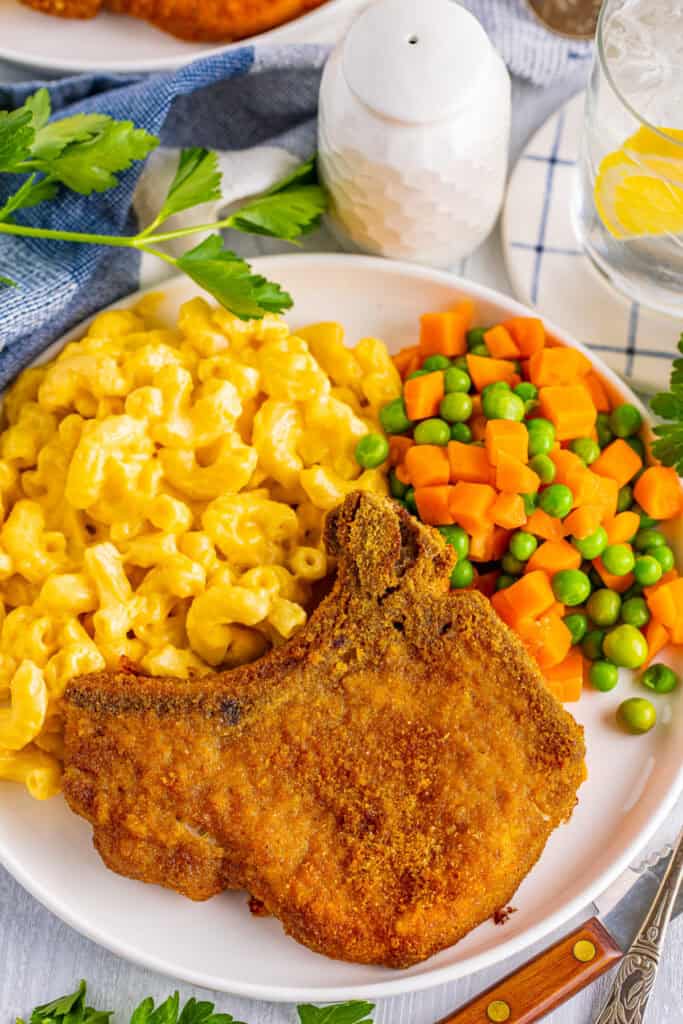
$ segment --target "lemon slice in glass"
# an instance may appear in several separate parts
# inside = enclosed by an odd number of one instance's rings
[[[673,129],[656,130],[643,126],[625,141],[621,148],[607,155],[600,163],[594,186],[594,199],[598,213],[608,231],[617,239],[683,234],[683,130]]]

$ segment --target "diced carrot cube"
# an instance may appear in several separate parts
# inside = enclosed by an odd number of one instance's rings
[[[663,520],[675,518],[681,512],[682,496],[681,487],[676,471],[672,468],[661,466],[652,466],[645,470],[637,482],[634,489],[634,497],[647,514],[657,519]]]
[[[422,522],[435,526],[452,524],[454,520],[449,507],[450,496],[452,489],[449,485],[441,485],[437,486],[416,487],[414,493],[419,516]]]
[[[638,454],[621,438],[617,438],[602,451],[600,455],[591,465],[591,470],[598,475],[614,479],[619,487],[623,487],[642,468],[642,461]]]
[[[404,400],[407,414],[410,420],[418,420],[435,416],[438,414],[440,403],[444,396],[444,374],[440,370],[404,381]]]
[[[485,436],[486,448],[490,462],[493,466],[497,465],[499,452],[503,451],[512,458],[520,462],[526,463],[528,459],[528,432],[523,423],[513,421],[492,419],[486,421]]]
[[[645,636],[648,646],[648,652],[647,665],[656,657],[659,652],[669,644],[670,640],[670,634],[666,627],[659,621],[655,618],[651,618],[644,631]]]
[[[648,607],[653,617],[660,621],[668,630],[675,630],[683,618],[683,578],[679,577],[657,587],[652,593],[649,589],[646,598]]]
[[[494,523],[507,529],[514,529],[523,526],[526,522],[527,518],[523,500],[520,494],[501,493],[496,498],[490,512],[491,517]]]
[[[480,446],[452,441],[448,445],[448,457],[450,465],[450,479],[454,482],[461,480],[471,482],[490,483],[492,472],[486,449]]]
[[[398,352],[394,354],[392,358],[395,366],[402,378],[405,377],[409,372],[413,372],[413,365],[417,359],[418,364],[420,359],[419,350],[419,346],[413,345],[402,349]]]
[[[522,462],[509,456],[506,452],[501,450],[498,455],[498,460],[496,468],[495,482],[498,489],[507,493],[530,494],[537,492],[541,482],[537,474]]]
[[[577,379],[581,378],[591,370],[592,365],[589,359],[577,350],[569,348],[545,348],[532,355],[529,362],[529,379],[538,387],[577,384]]]
[[[528,519],[525,528],[526,531],[547,540],[560,540],[565,536],[567,531],[563,521],[555,517],[553,517],[538,507],[531,515]]]
[[[600,477],[587,471],[592,488],[590,496],[585,503],[594,504],[600,508],[601,520],[604,522],[611,519],[616,515],[619,487],[616,481],[608,477]]]
[[[626,591],[634,583],[634,576],[632,572],[622,576],[612,575],[605,567],[600,557],[593,560],[593,564],[606,587],[619,593]]]
[[[415,488],[441,485],[449,483],[450,470],[447,453],[444,447],[433,445],[414,445],[406,451],[404,464],[412,484]]]
[[[585,505],[574,509],[564,520],[564,527],[568,533],[580,540],[596,532],[601,523],[601,512],[600,508],[595,506]]]
[[[550,420],[555,426],[557,440],[562,441],[590,435],[595,425],[597,412],[588,393],[582,384],[576,385],[552,386],[541,387],[539,391],[539,410],[542,416]]]
[[[563,702],[572,702],[580,699],[583,688],[584,661],[581,651],[574,647],[560,663],[544,670],[544,677],[547,687],[556,698]]]
[[[521,357],[528,358],[544,347],[546,338],[544,325],[541,319],[533,317],[514,317],[504,322],[503,326],[506,328],[516,343]]]
[[[495,591],[496,583],[500,573],[494,570],[487,573],[480,574],[475,578],[474,585],[475,589],[488,597],[492,597]]]
[[[556,469],[556,473],[554,482],[563,484],[571,488],[572,477],[579,473],[585,471],[585,465],[578,455],[568,449],[559,447],[549,452],[549,457],[554,464]]]
[[[640,527],[640,517],[635,513],[628,510],[618,514],[613,518],[608,520],[604,523],[609,545],[614,544],[630,542]]]
[[[529,559],[526,565],[525,572],[531,572],[539,569],[545,572],[551,577],[556,573],[562,570],[579,568],[582,560],[581,554],[574,546],[563,540],[546,541],[539,546]]]
[[[466,356],[468,371],[477,391],[481,392],[487,385],[500,381],[510,382],[515,375],[515,368],[513,363],[508,361],[470,354]]]
[[[537,618],[547,612],[556,601],[547,574],[540,570],[526,574],[504,591],[513,610],[513,615],[516,621]]]
[[[390,468],[396,466],[403,462],[407,451],[415,443],[412,438],[401,435],[392,435],[388,437],[389,451],[389,455],[388,460]]]
[[[489,511],[494,502],[496,495],[494,488],[488,484],[458,481],[453,488],[450,497],[450,511],[453,517],[454,521],[470,532],[475,532],[481,528],[481,524],[489,520]]]
[[[420,336],[419,347],[422,358],[435,354],[440,354],[450,357],[462,355],[467,351],[466,334],[471,322],[471,314],[469,309],[456,309],[451,311],[438,313],[425,313],[420,320]]]
[[[533,621],[523,620],[517,623],[516,629],[530,654],[534,657],[541,669],[546,670],[562,662],[570,651],[572,640],[570,631],[560,616],[553,613],[547,612],[539,618]]]
[[[601,379],[595,371],[591,371],[583,377],[583,383],[589,392],[594,405],[598,412],[608,412],[612,409],[607,391]]]
[[[478,414],[471,417],[469,424],[472,435],[473,441],[481,441],[485,439],[485,435],[487,420],[483,414]]]
[[[500,359],[516,359],[520,354],[519,348],[511,335],[503,325],[498,325],[491,328],[484,333],[484,341],[492,357]]]
[[[409,486],[411,483],[411,477],[405,462],[396,466],[394,471],[398,480],[405,485]]]

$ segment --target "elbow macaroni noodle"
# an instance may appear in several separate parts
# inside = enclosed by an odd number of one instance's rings
[[[377,430],[379,407],[400,393],[400,380],[384,344],[371,337],[348,349],[337,323],[315,324],[294,335],[277,316],[246,323],[198,298],[183,305],[175,330],[161,330],[144,320],[155,304],[147,298],[134,310],[101,313],[80,341],[69,343],[55,360],[22,373],[4,399],[5,428],[0,435],[0,777],[24,783],[32,796],[44,800],[59,791],[63,742],[60,699],[72,676],[117,667],[125,656],[152,674],[186,676],[251,661],[304,625],[313,585],[331,569],[322,542],[324,515],[355,488],[387,492],[382,469],[360,471],[354,457],[355,444],[369,430]]]

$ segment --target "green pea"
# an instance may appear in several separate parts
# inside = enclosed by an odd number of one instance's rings
[[[613,575],[620,576],[626,575],[634,569],[635,559],[631,546],[627,544],[620,543],[618,544],[608,545],[602,553],[602,561],[607,571]]]
[[[608,538],[606,530],[600,525],[595,532],[581,539],[573,538],[572,542],[583,558],[591,560],[600,556],[608,545]]]
[[[402,397],[398,397],[385,404],[380,410],[379,417],[382,427],[387,434],[399,434],[408,430],[412,424],[406,413],[405,404]]]
[[[580,643],[586,635],[588,628],[588,619],[586,615],[580,612],[576,612],[565,616],[563,621],[569,630],[572,638],[572,644],[575,645]]]
[[[633,669],[639,667],[647,660],[648,652],[647,642],[640,630],[630,624],[622,624],[609,632],[605,638],[603,646],[605,656],[619,666]]]
[[[482,395],[482,410],[487,419],[498,419],[521,422],[525,414],[524,402],[508,388],[504,389],[499,388]]]
[[[657,663],[652,665],[645,670],[640,679],[641,683],[648,688],[660,694],[665,694],[669,693],[675,689],[679,682],[679,678],[675,672],[667,666],[661,663]]]
[[[455,525],[446,525],[437,527],[445,540],[455,551],[459,560],[466,559],[469,553],[469,535],[462,527]]]
[[[463,559],[458,561],[451,573],[450,580],[451,587],[454,589],[460,589],[468,587],[473,582],[474,576],[474,569],[471,562],[467,559]]]
[[[593,592],[588,600],[586,607],[587,612],[595,626],[604,627],[613,625],[618,621],[621,608],[621,599],[619,594],[609,589],[603,588]]]
[[[446,394],[453,393],[469,393],[471,386],[471,379],[465,371],[455,366],[452,366],[444,372],[444,388]]]
[[[496,581],[496,590],[502,590],[507,588],[512,585],[516,582],[516,578],[512,576],[505,574],[501,574]]]
[[[369,433],[359,439],[355,448],[355,458],[359,465],[364,468],[375,468],[384,463],[389,453],[389,445],[385,437],[381,435],[373,433]]]
[[[422,369],[432,372],[434,371],[445,370],[451,366],[449,358],[440,354],[436,354],[426,357],[422,364]]]
[[[586,574],[579,570],[568,569],[557,572],[552,579],[552,587],[556,600],[563,604],[572,607],[583,604],[589,596],[591,591],[590,582]]]
[[[621,487],[618,493],[617,508],[617,512],[620,513],[627,510],[631,507],[633,499],[633,494],[632,489],[628,484]]]
[[[423,376],[427,374],[432,371],[421,369],[417,369],[408,374],[405,379],[409,380]]]
[[[538,395],[538,388],[530,382],[524,381],[515,386],[513,390],[525,403],[536,399]]]
[[[628,731],[634,734],[643,734],[653,728],[656,723],[656,710],[650,701],[644,698],[629,698],[620,705],[617,714],[619,721]]]
[[[524,568],[523,562],[518,559],[508,551],[503,557],[501,561],[501,566],[504,572],[509,575],[520,576]]]
[[[440,416],[450,423],[467,421],[472,414],[473,405],[472,400],[468,394],[460,392],[453,392],[446,395],[442,400],[439,407]]]
[[[609,445],[614,438],[614,435],[610,427],[609,418],[607,413],[602,412],[597,414],[596,425],[596,431],[599,445],[601,449]]]
[[[600,658],[602,654],[605,634],[603,630],[592,630],[586,633],[582,642],[582,650],[585,656],[590,660],[596,660]]]
[[[640,528],[636,534],[633,543],[637,550],[642,551],[646,551],[652,555],[652,549],[666,545],[666,538],[660,531],[650,528]]]
[[[674,554],[671,548],[666,545],[661,545],[657,547],[648,549],[647,554],[656,559],[660,564],[663,573],[669,572],[674,567],[675,561]]]
[[[396,475],[395,471],[392,470],[389,475],[389,482],[390,492],[395,499],[403,499],[408,489],[408,485],[404,484]]]
[[[408,510],[415,515],[417,514],[417,505],[415,499],[414,487],[409,487],[404,496],[404,501]]]
[[[525,422],[529,436],[529,454],[530,458],[540,454],[547,455],[552,449],[555,443],[556,435],[554,425],[549,420],[542,418],[536,418]]]
[[[632,510],[640,516],[640,525],[642,529],[648,529],[656,527],[658,522],[654,517],[647,515],[638,504],[634,505]]]
[[[589,671],[589,676],[591,683],[595,689],[604,692],[608,692],[615,688],[618,682],[618,670],[617,666],[606,660],[594,660]]]
[[[663,573],[662,567],[658,560],[648,554],[636,558],[633,570],[636,581],[643,586],[650,586],[658,582]]]
[[[462,443],[470,443],[472,440],[472,431],[465,423],[457,422],[451,426],[450,432],[451,440],[458,441]]]
[[[532,471],[537,474],[543,484],[549,484],[554,480],[556,473],[556,467],[552,460],[545,454],[539,454],[532,457],[528,464]]]
[[[549,515],[558,518],[564,518],[571,510],[573,503],[573,495],[569,487],[563,484],[551,484],[540,494],[539,501],[539,507]]]
[[[525,513],[528,517],[532,515],[537,506],[538,496],[534,493],[528,494],[524,492],[521,496],[523,500]]]
[[[636,407],[629,403],[624,403],[613,410],[609,419],[609,424],[612,431],[617,437],[623,438],[627,438],[637,433],[642,424],[642,416]]]
[[[419,445],[434,445],[443,446],[447,445],[450,439],[450,425],[442,419],[435,418],[431,418],[419,422],[415,427],[413,434],[415,442]]]
[[[480,327],[476,327],[467,331],[466,338],[467,347],[471,352],[474,346],[485,344],[484,340],[484,336],[486,332],[486,328]]]
[[[645,626],[650,620],[651,616],[646,602],[642,597],[636,596],[632,596],[623,601],[621,611],[621,617],[623,622],[638,628]]]
[[[511,538],[509,544],[509,550],[512,556],[522,562],[527,561],[538,547],[538,540],[531,534],[524,531],[517,531]]]
[[[495,391],[510,391],[511,389],[509,383],[504,380],[498,380],[484,386],[481,393],[482,398],[483,398]]]
[[[483,357],[489,357],[489,353],[488,349],[485,344],[474,344],[469,350],[472,355]]]
[[[590,465],[600,456],[600,449],[596,441],[587,437],[572,440],[569,447],[572,452],[582,459],[585,465]]]
[[[639,457],[644,464],[646,457],[646,450],[643,441],[638,437],[627,437],[626,442]],[[642,472],[642,468],[634,478],[635,480]]]
[[[465,372],[469,372],[468,371],[467,357],[463,355],[457,357],[452,360],[452,366],[456,368]]]

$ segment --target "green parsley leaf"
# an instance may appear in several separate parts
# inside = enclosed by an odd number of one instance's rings
[[[158,139],[141,129],[136,129],[132,122],[107,119],[95,136],[70,142],[56,157],[40,158],[35,161],[36,169],[43,170],[72,190],[84,195],[108,190],[119,184],[115,172],[126,170],[136,160],[143,160],[158,144]],[[51,129],[54,125],[49,125],[44,131]],[[63,122],[55,122],[55,128]],[[97,117],[101,115],[83,115]],[[71,131],[77,130],[72,126]]]
[[[178,1021],[178,1024],[244,1024],[244,1022],[235,1021],[231,1014],[214,1014],[214,1004],[209,1002],[199,1002],[192,997],[185,1005]]]
[[[18,283],[12,279],[4,275],[0,274],[0,285],[8,287],[18,287]]]
[[[36,132],[43,127],[48,122],[51,111],[51,102],[48,90],[43,87],[38,90],[27,99],[24,104],[24,108],[30,110],[32,114],[32,126]]]
[[[327,207],[327,194],[317,182],[314,161],[309,160],[272,186],[266,193],[247,203],[228,219],[227,226],[246,233],[279,238],[291,241],[315,229]]]
[[[102,133],[108,130],[109,126],[115,123],[108,115],[94,114],[78,114],[55,121],[40,127],[31,146],[31,153],[34,158],[46,162],[52,161],[57,157],[72,143],[92,140]]]
[[[660,424],[653,429],[657,439],[652,446],[652,452],[665,466],[674,467],[679,475],[683,474],[683,359],[675,359],[673,365],[670,382],[670,391],[658,394],[650,401],[651,409],[658,417],[672,422]],[[679,351],[683,353],[683,333],[678,344]]]
[[[177,170],[163,205],[154,222],[160,223],[172,214],[177,213],[202,203],[220,199],[221,195],[221,174],[218,164],[218,159],[215,153],[198,146],[182,150]]]
[[[282,290],[279,285],[253,273],[249,265],[232,251],[225,249],[221,235],[209,235],[201,244],[186,253],[176,261],[177,266],[233,313],[242,319],[260,318],[267,312],[279,313],[293,305],[292,297]]]
[[[10,196],[0,210],[0,222],[5,222],[9,220],[14,212],[20,209],[33,207],[46,200],[54,197],[58,187],[56,183],[44,178],[37,180],[37,176],[33,173],[14,194]]]
[[[374,1004],[361,1001],[352,1001],[323,1007],[318,1007],[308,1004],[299,1005],[297,1008],[301,1024],[372,1024],[371,1014],[374,1009]]]
[[[10,112],[0,110],[0,172],[13,172],[29,155],[29,148],[33,141],[35,133],[32,125],[33,115],[32,110],[22,107]]]
[[[36,1007],[33,1012],[31,1018],[32,1023],[36,1021],[44,1020],[48,1018],[63,1017],[75,1009],[84,1006],[84,1000],[87,986],[85,981],[81,980],[80,984],[75,992],[59,997],[55,1000],[49,1003]]]

